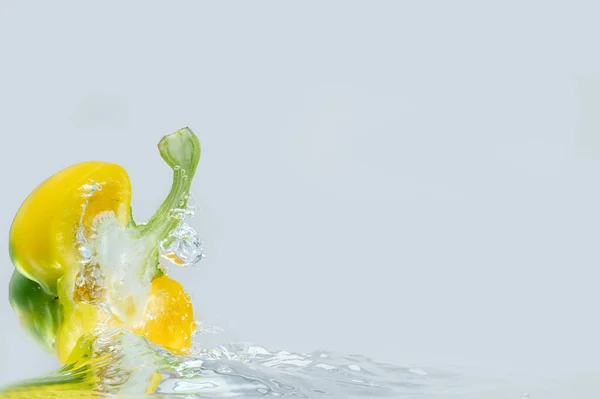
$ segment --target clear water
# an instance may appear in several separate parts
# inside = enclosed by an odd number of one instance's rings
[[[431,377],[423,370],[378,363],[362,356],[340,355],[328,352],[296,353],[285,351],[270,350],[258,345],[237,343],[219,346],[182,360],[177,365],[157,389],[156,394],[181,395],[188,397],[278,397],[311,398],[349,398],[382,397],[393,398],[412,393],[423,393],[425,387],[430,386]]]
[[[143,338],[123,332],[114,332],[95,340],[95,358],[87,365],[68,368],[48,377],[25,382],[22,388],[12,389],[12,397],[62,398],[68,397],[161,398],[358,398],[480,398],[484,399],[509,398],[519,399],[556,397],[547,395],[531,395],[526,389],[538,389],[532,385],[533,380],[489,374],[462,369],[446,370],[431,368],[419,368],[381,363],[361,355],[346,355],[323,351],[299,353],[271,349],[250,343],[236,343],[216,345],[208,349],[194,349],[192,356],[177,357],[149,343]],[[89,372],[88,366],[99,379],[93,393],[69,389],[70,380]],[[207,334],[214,334],[214,329],[200,326],[195,343],[199,348]],[[160,381],[152,386],[152,392],[147,390],[153,375],[160,375]],[[51,386],[67,380],[62,390]]]
[[[166,265],[163,262],[162,266],[165,267],[170,264],[183,267],[195,267],[205,256],[202,244],[197,233],[189,223],[191,219],[195,216],[197,209],[194,199],[190,195],[186,195],[186,207],[171,209],[170,213],[170,217],[178,221],[177,227],[169,233],[169,237],[159,243],[159,251],[161,259]]]

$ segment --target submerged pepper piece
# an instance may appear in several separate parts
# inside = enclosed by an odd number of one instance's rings
[[[51,297],[60,313],[57,324],[45,329],[30,328],[46,348],[52,348],[62,364],[69,361],[79,339],[86,334],[95,334],[107,328],[119,328],[146,336],[149,340],[175,352],[181,352],[190,347],[195,324],[189,297],[178,283],[166,276],[159,267],[159,243],[169,241],[180,220],[172,215],[172,210],[186,207],[190,187],[200,156],[200,143],[190,129],[185,128],[164,137],[158,145],[161,156],[173,171],[173,183],[170,192],[155,214],[147,223],[135,225],[130,211],[131,189],[129,178],[124,169],[117,165],[100,162],[85,162],[68,167],[47,179],[28,196],[15,217],[10,234],[10,248],[11,258],[20,276],[31,283],[29,289],[42,303]],[[17,313],[23,313],[23,301],[17,298],[16,289],[10,298]],[[158,316],[152,320],[149,315]]]

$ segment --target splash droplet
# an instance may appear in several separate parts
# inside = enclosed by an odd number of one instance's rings
[[[170,233],[168,238],[159,244],[159,248],[162,259],[169,262],[174,265],[187,267],[194,266],[202,260],[204,256],[202,245],[195,230],[189,225],[185,221],[181,221],[177,227]]]

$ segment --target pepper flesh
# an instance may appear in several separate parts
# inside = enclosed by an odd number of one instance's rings
[[[164,275],[153,280],[149,298],[144,313],[143,322],[131,331],[136,334],[143,336],[153,343],[160,345],[173,352],[179,353],[191,346],[193,333],[195,328],[195,321],[193,317],[193,310],[190,298],[181,285],[175,280]]]
[[[101,162],[84,162],[67,167],[44,181],[27,197],[17,213],[10,230],[9,247],[10,255],[14,265],[23,275],[38,283],[50,294],[57,294],[57,282],[67,269],[78,264],[77,253],[76,233],[79,226],[82,213],[82,195],[86,195],[86,188],[94,181],[102,186],[102,196],[90,197],[82,221],[85,233],[89,234],[94,217],[103,211],[113,211],[121,224],[127,225],[130,215],[131,185],[127,174],[123,168],[117,165]]]
[[[63,364],[69,361],[80,337],[103,328],[122,328],[140,335],[174,352],[183,352],[191,346],[191,337],[195,329],[193,310],[188,296],[181,285],[164,274],[159,267],[158,243],[166,239],[180,221],[170,215],[172,209],[185,207],[200,154],[198,138],[187,127],[163,138],[158,145],[161,156],[174,172],[171,192],[147,224],[135,225],[131,213],[131,185],[126,171],[118,165],[101,162],[84,162],[66,168],[41,183],[26,199],[15,217],[10,233],[10,255],[16,269],[15,284],[10,294],[11,304],[19,316],[22,325],[34,335],[45,349],[53,351]],[[25,290],[36,298],[36,306],[30,307],[19,293]],[[46,309],[46,317],[36,309]]]

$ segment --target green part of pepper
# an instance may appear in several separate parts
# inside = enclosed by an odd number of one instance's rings
[[[50,295],[37,283],[22,275],[19,271],[15,270],[11,278],[9,285],[9,301],[11,306],[17,315],[23,329],[47,352],[53,353],[58,328],[62,320],[59,299]]]

